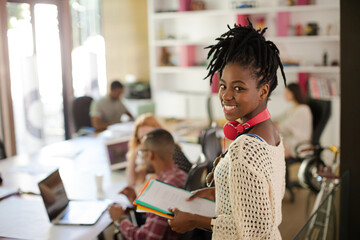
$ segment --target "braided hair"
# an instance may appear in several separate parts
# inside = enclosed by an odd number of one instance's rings
[[[277,75],[277,70],[279,66],[286,87],[286,78],[284,72],[283,66],[280,60],[278,47],[273,42],[265,39],[264,34],[266,32],[267,28],[255,30],[249,19],[248,19],[248,26],[243,26],[235,24],[233,29],[228,25],[229,31],[216,38],[217,44],[206,47],[206,49],[210,49],[207,57],[211,60],[207,68],[208,70],[208,74],[205,78],[210,77],[210,84],[211,86],[213,77],[218,71],[221,77],[225,66],[229,63],[236,63],[249,68],[251,73],[255,79],[258,79],[258,88],[265,84],[269,84],[269,96],[278,84]],[[213,185],[213,179],[214,171],[220,159],[224,157],[226,152],[217,157],[213,164],[213,169],[207,176],[206,181],[208,186]]]
[[[207,58],[211,60],[207,68],[208,70],[208,74],[205,78],[210,77],[210,84],[212,84],[212,78],[218,71],[222,75],[223,70],[228,63],[236,63],[249,68],[256,79],[258,79],[258,88],[264,84],[269,84],[269,96],[276,87],[278,83],[277,76],[277,70],[279,66],[284,80],[284,84],[286,85],[286,79],[281,61],[279,55],[279,50],[273,42],[266,40],[263,36],[267,29],[267,28],[255,30],[249,19],[248,19],[248,26],[243,26],[235,24],[233,29],[228,25],[229,31],[216,38],[219,43],[205,47],[210,50]]]

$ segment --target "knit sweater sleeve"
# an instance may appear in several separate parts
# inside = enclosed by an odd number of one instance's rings
[[[271,232],[274,222],[270,199],[270,189],[268,181],[266,177],[266,168],[264,158],[266,159],[266,149],[258,145],[253,146],[251,143],[241,141],[230,148],[228,153],[230,158],[228,179],[229,183],[229,201],[231,210],[228,215],[220,215],[216,218],[213,230],[213,239],[265,239]]]

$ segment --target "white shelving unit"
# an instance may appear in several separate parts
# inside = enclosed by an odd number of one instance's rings
[[[340,17],[339,0],[317,0],[314,5],[291,6],[278,6],[278,0],[263,0],[257,1],[257,8],[232,9],[232,0],[219,1],[215,0],[205,0],[206,10],[196,11],[177,11],[181,0],[148,0],[148,4],[151,86],[158,116],[170,118],[198,118],[207,119],[206,102],[208,97],[217,98],[215,94],[211,94],[211,87],[208,80],[202,80],[207,74],[206,68],[207,64],[206,59],[207,51],[203,47],[216,43],[215,39],[227,30],[227,25],[233,26],[238,20],[238,15],[248,15],[254,26],[258,19],[264,18],[263,26],[269,27],[265,37],[275,43],[279,48],[282,61],[297,62],[299,66],[285,66],[288,82],[298,81],[298,73],[307,73],[311,76],[333,79],[340,85],[340,67],[331,65],[331,63],[340,61],[340,31],[339,27]],[[302,35],[296,37],[290,28],[288,36],[277,36],[277,21],[278,13],[288,12],[289,16],[289,26],[295,26],[300,23],[304,28],[308,23],[315,22],[319,25],[318,35],[313,36]],[[334,101],[332,118],[329,124],[335,131],[328,136],[330,143],[338,144],[340,123],[339,116],[339,96],[323,97]],[[278,104],[284,103],[282,91],[284,87],[279,73],[279,87],[273,95],[269,107],[273,115],[278,113],[281,108]],[[214,111],[217,118],[224,118],[217,100],[214,100]],[[165,65],[161,54],[165,48],[168,55],[167,61],[171,64]],[[327,53],[328,65],[323,66],[325,52]],[[190,62],[182,61],[186,58],[191,58]],[[190,54],[186,49],[191,48]]]
[[[333,42],[339,42],[341,38],[337,35],[332,35],[334,36],[300,36],[278,37],[271,37],[271,40],[275,42],[279,42],[300,43],[312,43]],[[189,40],[165,39],[161,39],[163,40],[155,40],[154,45],[157,47],[172,47],[186,45],[208,45],[212,43],[209,39],[205,40],[199,40],[195,41]]]
[[[273,7],[259,7],[255,8],[233,9],[228,8],[226,9],[212,9],[201,11],[195,11],[173,12],[154,12],[154,19],[164,19],[185,18],[194,16],[207,17],[209,16],[212,17],[241,14],[265,14],[281,12],[313,12],[334,10],[338,10],[340,5],[333,2],[334,1],[329,1],[329,3],[318,5],[279,6]],[[224,2],[220,5],[215,5],[214,1],[205,1],[208,2],[213,2],[212,6],[224,7]],[[155,5],[157,0],[151,0]],[[157,1],[163,3],[165,1]]]
[[[339,74],[341,69],[337,66],[286,66],[288,67],[284,67],[286,73],[290,74],[291,73],[298,73],[302,72],[311,73],[322,73]],[[185,67],[171,66],[166,66],[162,67],[156,67],[154,68],[154,72],[159,74],[163,73],[174,74],[186,73],[184,72],[192,73],[197,72],[206,73],[206,67],[200,66]]]

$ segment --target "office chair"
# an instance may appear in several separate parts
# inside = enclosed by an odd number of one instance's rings
[[[319,145],[321,135],[330,117],[331,113],[331,101],[327,100],[311,99],[309,99],[308,104],[311,110],[313,117],[313,132],[312,139],[311,141],[312,145]]]
[[[320,138],[330,117],[331,113],[331,101],[326,100],[314,99],[309,99],[308,104],[312,113],[313,121],[313,128],[312,135],[310,143],[308,142],[299,143],[296,147],[295,151],[297,156],[293,158],[286,159],[286,187],[289,191],[291,195],[291,202],[295,201],[295,196],[293,190],[294,187],[301,187],[306,186],[298,182],[290,182],[289,177],[289,172],[288,168],[293,164],[298,162],[302,163],[302,165],[306,163],[306,167],[300,167],[299,171],[305,171],[303,174],[306,175],[305,179],[310,184],[306,184],[310,189],[316,193],[320,190],[320,183],[317,183],[316,178],[314,174],[317,170],[325,165],[320,156],[321,152],[323,149],[320,144]],[[302,173],[298,173],[302,176]]]
[[[208,172],[208,165],[209,165],[208,161],[203,153],[201,153],[198,160],[192,167],[189,172],[184,186],[185,190],[190,191],[192,191],[206,187],[206,176]],[[191,231],[183,234],[180,234],[178,238],[180,240],[198,240],[196,239],[210,240],[212,235],[210,231],[208,231],[200,229],[195,229]]]
[[[6,154],[5,147],[2,141],[0,139],[0,160],[3,159],[5,159],[7,157]]]
[[[206,187],[206,178],[208,165],[208,161],[203,153],[199,156],[199,157],[198,161],[192,166],[188,174],[184,187],[185,190],[192,191],[205,187]]]
[[[211,100],[211,96],[210,94],[207,98],[206,107],[208,116],[209,124],[208,128],[204,129],[200,135],[199,138],[199,142],[202,148],[202,152],[205,156],[209,163],[208,170],[208,171],[212,171],[213,162],[222,152],[221,139],[221,135],[222,129],[219,129],[216,122],[214,121],[212,105]]]
[[[202,150],[202,152],[205,156],[208,161],[208,171],[210,172],[212,168],[214,160],[222,153],[221,139],[220,134],[219,132],[223,130],[216,127],[212,127],[204,130],[203,131],[199,138],[199,142],[201,146]]]
[[[92,128],[91,122],[91,118],[89,113],[90,111],[90,106],[93,100],[93,98],[89,96],[84,96],[76,98],[73,101],[72,111],[74,119],[75,126],[75,130],[79,133],[82,129],[88,129],[90,133],[91,132],[94,132]],[[88,131],[83,131],[86,132]]]
[[[211,100],[211,96],[210,94],[207,98],[206,106],[209,122],[209,128],[213,127],[212,126],[213,121],[214,123],[213,113]]]

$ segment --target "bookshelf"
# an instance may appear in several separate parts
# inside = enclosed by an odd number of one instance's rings
[[[289,74],[292,73],[298,73],[302,72],[313,73],[328,73],[339,74],[341,69],[337,66],[286,66],[288,67],[283,67],[285,68],[285,72]],[[175,73],[173,74],[179,73],[190,72],[188,73],[195,72],[200,72],[205,74],[206,72],[206,67],[202,66],[178,67],[180,66],[166,66],[162,67],[156,67],[154,68],[154,72],[159,73],[170,73],[168,74]]]
[[[208,80],[202,80],[206,75],[206,68],[207,64],[205,47],[215,43],[214,39],[227,30],[227,26],[242,22],[248,16],[255,26],[265,26],[269,27],[265,37],[272,41],[279,47],[281,58],[284,63],[288,82],[294,82],[299,81],[299,75],[306,73],[310,77],[328,79],[339,85],[340,77],[340,28],[339,24],[340,12],[338,0],[313,0],[311,5],[283,6],[279,4],[282,0],[266,0],[256,1],[256,8],[234,8],[234,2],[239,3],[243,1],[226,1],[205,0],[205,10],[192,11],[184,9],[184,4],[189,0],[148,0],[148,4],[150,59],[150,73],[152,92],[156,106],[156,115],[167,118],[194,118],[207,119],[206,103],[208,97],[217,98],[216,94],[212,94]],[[279,88],[273,96],[269,107],[276,115],[279,107],[272,107],[272,102],[276,103],[283,102],[283,87],[281,75],[279,74]],[[224,118],[217,100],[214,99],[214,112],[218,114],[215,118]],[[317,34],[313,35],[305,33],[314,22]],[[323,97],[339,102],[339,95]],[[333,113],[339,115],[339,109],[334,109]],[[331,139],[338,138],[337,132]],[[332,123],[338,124],[339,120]]]
[[[209,6],[214,8],[218,7],[223,9],[210,9],[195,11],[187,11],[165,12],[158,12],[154,11],[153,19],[171,19],[189,17],[193,16],[208,17],[208,16],[213,17],[230,15],[243,14],[265,14],[281,12],[313,12],[333,10],[339,10],[339,4],[333,1],[329,1],[329,3],[321,4],[302,5],[288,6],[279,6],[259,7],[239,9],[231,9],[230,5],[224,7],[224,3],[231,2],[226,0],[220,5],[216,5],[213,3]],[[150,0],[155,4],[162,2],[164,5],[164,1],[154,0]],[[174,3],[171,5],[176,5],[175,1],[171,1]],[[274,2],[273,0],[268,2]],[[207,2],[212,2],[210,1],[204,1]]]

